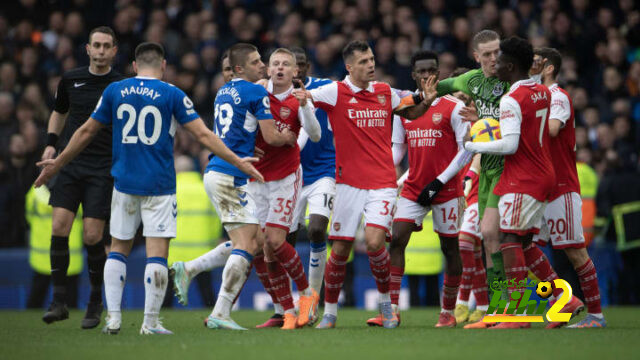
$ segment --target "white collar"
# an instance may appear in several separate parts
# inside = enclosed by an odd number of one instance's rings
[[[351,76],[347,75],[344,80],[344,81],[351,89],[354,93],[357,93],[366,89],[362,89],[358,87],[351,82],[350,77]],[[372,82],[369,82],[368,87],[367,86],[366,90],[372,93],[374,92]]]
[[[285,99],[292,93],[293,89],[293,85],[292,85],[285,91],[279,94],[274,94],[273,91],[273,83],[271,79],[269,79],[268,82],[267,87],[267,91],[271,94],[275,96],[279,101],[283,101]]]
[[[158,80],[157,78],[145,76],[137,76],[134,78],[138,79],[145,80]]]
[[[528,79],[525,79],[517,81],[513,84],[510,86],[514,88],[518,86],[529,86],[537,84],[535,80],[531,78],[526,78]]]
[[[558,84],[557,83],[553,83],[550,87],[549,85],[549,90],[550,90],[554,89],[558,87]]]
[[[233,82],[238,81],[244,80],[244,79],[237,77],[238,78],[234,78],[230,81],[235,81]]]

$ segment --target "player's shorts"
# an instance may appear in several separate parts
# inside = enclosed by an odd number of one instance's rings
[[[478,210],[478,203],[476,202],[467,207],[464,211],[463,221],[461,225],[460,235],[464,234],[473,239],[477,242],[482,239],[480,228],[480,224]]]
[[[398,201],[397,205],[397,209],[394,217],[393,222],[408,222],[413,223],[418,227],[418,231],[422,230],[422,223],[425,216],[432,210],[433,224],[433,230],[440,235],[449,237],[458,236],[462,214],[463,204],[463,197],[454,198],[446,202],[425,207],[414,201],[408,199],[401,196]]]
[[[333,208],[333,204],[336,191],[335,178],[323,177],[310,184],[303,187],[296,206],[294,220],[291,231],[296,231],[299,227],[305,223],[305,217],[307,205],[309,209],[308,213],[323,216],[329,219]]]
[[[574,192],[570,192],[562,195],[547,204],[541,221],[539,234],[534,236],[534,241],[544,247],[550,238],[553,249],[561,249],[570,247],[575,248],[581,248],[585,247],[585,240],[582,227],[582,215],[581,211],[582,201],[580,195]]]
[[[498,208],[498,205],[500,197],[494,194],[493,191],[499,180],[503,170],[503,167],[480,171],[478,190],[478,208],[480,220],[482,218],[485,208]]]
[[[140,224],[142,221],[143,227],[143,236],[148,237],[175,238],[176,234],[177,203],[175,194],[154,196],[148,196],[134,195],[123,193],[113,187],[113,193],[111,207],[110,232],[113,237],[120,240],[129,240],[133,239]]]
[[[231,231],[246,224],[259,224],[256,214],[255,200],[252,195],[248,190],[248,179],[233,176],[215,171],[207,171],[203,178],[206,193],[214,206],[219,217],[227,232]]]
[[[367,189],[359,189],[346,184],[336,184],[336,195],[334,203],[332,222],[329,235],[329,239],[334,240],[339,240],[354,241],[362,215],[364,214],[365,226],[375,227],[385,230],[389,235],[395,207],[397,192],[397,188]]]
[[[113,180],[108,171],[100,171],[96,169],[71,163],[63,167],[53,182],[49,204],[54,207],[60,207],[76,213],[81,203],[83,207],[82,211],[83,217],[97,218],[105,220],[109,218],[111,206],[111,200],[113,188]]]
[[[529,195],[520,193],[508,193],[501,196],[498,208],[500,216],[500,231],[506,233],[512,233],[520,236],[524,236],[530,233],[538,234],[540,222],[544,213],[546,202],[541,202],[537,200]]]
[[[302,170],[299,166],[296,171],[282,179],[262,183],[256,182],[251,182],[248,186],[249,191],[255,200],[256,208],[256,213],[260,226],[264,228],[265,226],[280,228],[288,232],[292,224],[299,193],[302,187]]]

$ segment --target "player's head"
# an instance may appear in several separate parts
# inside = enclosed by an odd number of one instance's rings
[[[270,56],[269,60],[268,75],[270,78],[274,85],[283,86],[288,86],[292,85],[293,78],[297,73],[296,57],[293,52],[285,48],[277,48]]]
[[[426,50],[420,50],[412,55],[411,60],[412,74],[412,78],[416,81],[418,88],[421,88],[421,80],[427,78],[432,75],[439,76],[439,63],[437,54],[435,52]]]
[[[361,40],[354,40],[345,46],[342,52],[343,59],[352,81],[361,82],[369,82],[375,80],[375,60],[372,50],[366,42]]]
[[[229,56],[229,52],[228,50],[223,53],[222,58],[221,64],[222,70],[222,75],[225,83],[231,81],[233,77],[233,72],[230,63]]]
[[[500,53],[496,68],[497,77],[502,81],[507,81],[511,83],[527,78],[529,70],[533,62],[533,49],[531,45],[527,40],[514,36],[500,42]]]
[[[298,67],[298,73],[295,78],[302,80],[304,82],[306,79],[310,66],[310,62],[308,61],[308,57],[304,49],[300,47],[292,47],[291,50],[295,56],[296,60],[296,63]]]
[[[135,50],[135,60],[133,63],[134,71],[139,74],[142,71],[156,77],[161,78],[166,66],[166,61],[164,57],[165,53],[163,48],[160,44],[152,42],[145,42],[138,45]]]
[[[474,58],[481,66],[481,68],[485,76],[490,77],[496,75],[496,68],[497,60],[500,49],[500,39],[497,32],[490,30],[482,30],[473,37],[472,42],[473,54]]]
[[[559,51],[553,48],[543,47],[534,50],[534,61],[545,61],[545,63],[542,72],[542,78],[543,82],[550,80],[555,81],[558,75],[562,65],[562,57]]]
[[[229,60],[235,77],[236,76],[242,78],[250,82],[256,82],[264,77],[265,66],[261,59],[258,49],[253,45],[246,43],[239,43],[232,46],[229,51]]]
[[[86,47],[86,50],[90,60],[90,65],[97,67],[100,69],[104,68],[108,68],[111,64],[117,52],[117,43],[115,33],[110,27],[105,26],[101,26],[91,30]]]

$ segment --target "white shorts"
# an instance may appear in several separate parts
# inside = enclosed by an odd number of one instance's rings
[[[230,231],[245,224],[259,224],[256,214],[256,210],[255,201],[252,195],[248,190],[247,179],[240,178],[230,175],[214,171],[206,172],[203,179],[206,193],[214,206],[219,217],[226,230]]]
[[[424,217],[431,211],[433,211],[433,230],[440,235],[449,236],[458,236],[462,212],[462,197],[452,199],[444,203],[424,207],[416,202],[400,196],[393,222],[408,222],[415,223],[421,231]]]
[[[498,208],[500,216],[500,231],[506,233],[513,233],[520,236],[526,235],[530,233],[537,234],[539,231],[539,224],[544,212],[546,202],[541,202],[537,200],[529,195],[520,193],[508,193],[501,196],[499,201]]]
[[[543,246],[551,239],[552,248],[560,249],[569,247],[578,248],[582,248],[586,245],[582,227],[582,214],[581,209],[582,203],[580,195],[574,192],[563,194],[549,203],[546,208],[541,223],[539,234],[534,236],[534,241]]]
[[[149,196],[133,195],[120,192],[114,186],[111,205],[110,234],[115,238],[121,240],[129,240],[133,239],[140,224],[142,221],[143,227],[143,236],[148,237],[175,238],[176,232],[177,203],[175,194],[155,196]]]
[[[478,203],[476,202],[466,208],[464,212],[463,220],[460,231],[460,234],[464,234],[470,237],[476,241],[476,242],[482,239],[479,222],[478,209]]]
[[[336,191],[335,178],[325,177],[317,180],[313,183],[303,187],[296,206],[294,220],[291,230],[292,232],[297,230],[301,225],[305,224],[306,216],[306,212],[307,204],[309,209],[308,213],[323,216],[329,219],[333,208],[333,204]]]
[[[281,228],[288,232],[292,224],[298,196],[302,186],[302,170],[300,166],[295,172],[282,179],[263,183],[260,183],[256,181],[249,184],[249,191],[255,200],[256,206],[256,213],[260,226],[264,228],[267,226]]]
[[[397,192],[397,188],[387,188],[367,190],[368,189],[360,189],[344,184],[338,184],[337,183],[332,222],[329,235],[329,239],[334,240],[344,240],[353,241],[355,237],[361,218],[364,212],[365,226],[377,227],[384,230],[389,234],[395,207]]]

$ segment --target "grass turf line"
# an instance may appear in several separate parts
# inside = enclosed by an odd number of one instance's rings
[[[605,329],[543,329],[544,324],[534,324],[530,330],[492,330],[434,329],[438,314],[437,308],[416,309],[403,312],[401,328],[391,330],[366,327],[365,320],[376,313],[350,309],[340,309],[337,329],[321,331],[309,328],[286,332],[279,329],[268,329],[237,332],[206,329],[202,324],[209,311],[162,310],[161,314],[165,327],[175,332],[173,336],[143,336],[138,334],[142,320],[142,310],[124,311],[121,334],[109,336],[100,333],[100,329],[86,330],[79,329],[83,311],[72,311],[68,320],[50,325],[44,324],[41,319],[43,311],[0,311],[0,329],[1,359],[137,359],[171,359],[184,360],[193,358],[222,359],[330,359],[369,359],[390,358],[396,360],[407,358],[492,359],[507,357],[511,359],[570,358],[581,360],[589,359],[630,358],[637,356],[640,348],[640,308],[617,307],[604,310],[609,327]],[[233,318],[241,325],[251,327],[267,319],[271,313],[249,311],[233,312]]]

